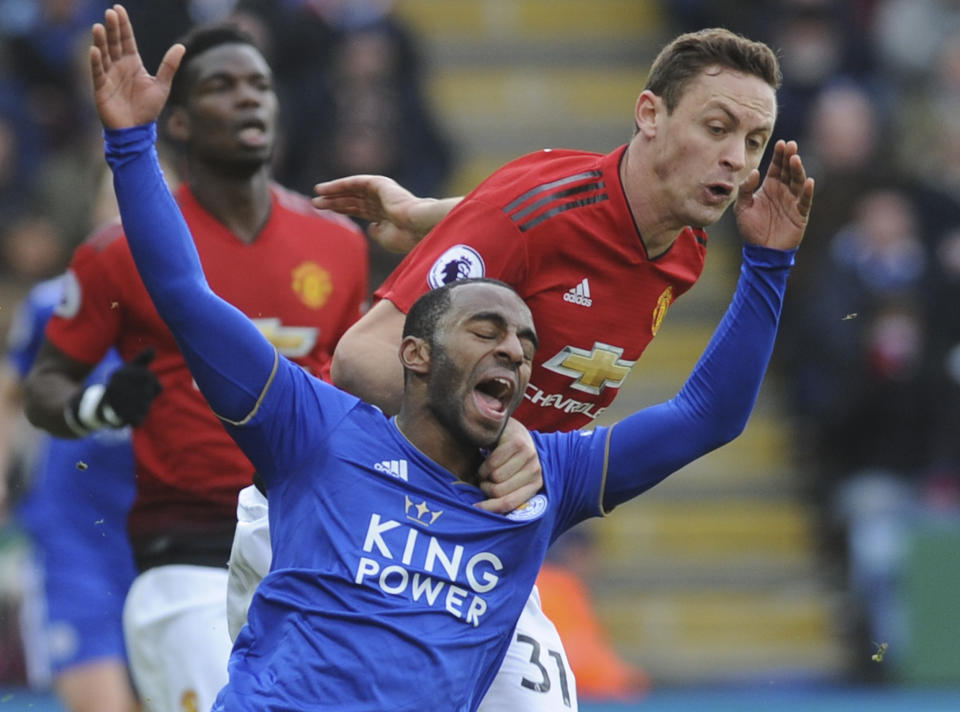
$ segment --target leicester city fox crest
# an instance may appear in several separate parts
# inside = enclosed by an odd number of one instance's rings
[[[460,244],[449,248],[435,261],[428,274],[428,283],[431,288],[437,288],[449,283],[460,279],[479,278],[485,275],[485,264],[479,253],[469,246]]]
[[[548,501],[546,495],[541,493],[536,495],[519,507],[506,515],[508,519],[516,521],[527,521],[535,519],[541,516],[546,510]]]

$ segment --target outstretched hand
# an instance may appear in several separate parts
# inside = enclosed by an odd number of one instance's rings
[[[98,23],[93,26],[90,59],[96,108],[103,126],[110,129],[125,128],[145,124],[157,119],[169,94],[171,83],[185,51],[183,44],[175,44],[166,53],[155,77],[147,72],[138,51],[131,22],[124,7],[118,4],[106,10],[103,24]]]
[[[316,184],[314,188],[317,195],[311,200],[314,207],[333,211],[368,221],[368,235],[384,248],[394,252],[405,253],[410,250],[459,202],[459,198],[440,200],[432,198],[419,198],[388,177],[375,175],[356,175]]]
[[[779,140],[775,146],[772,160],[761,185],[759,171],[754,171],[740,187],[739,194],[734,209],[739,230],[746,243],[784,250],[800,246],[808,220],[814,193],[814,179],[806,176],[796,142]]]

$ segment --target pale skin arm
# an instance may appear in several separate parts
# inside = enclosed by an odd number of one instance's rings
[[[313,207],[332,211],[369,221],[368,235],[387,250],[400,253],[408,252],[461,201],[462,197],[441,199],[417,197],[388,177],[375,175],[356,175],[316,184],[314,188],[317,196],[312,199]]]
[[[766,175],[761,185],[759,171],[755,170],[740,187],[739,194],[733,208],[741,235],[746,243],[782,250],[798,248],[802,240],[812,205],[815,185],[814,179],[806,176],[796,142],[779,140],[775,145],[772,159]]]
[[[335,350],[331,373],[334,384],[379,407],[389,415],[399,411],[403,385],[403,372],[398,356],[405,316],[391,301],[381,300],[344,334]],[[489,498],[476,506],[491,512],[506,513],[512,511],[536,494],[542,486],[542,473],[538,457],[530,434],[522,424],[511,419],[497,446],[479,469],[480,487]]]

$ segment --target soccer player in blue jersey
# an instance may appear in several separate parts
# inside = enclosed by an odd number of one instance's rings
[[[70,440],[39,435],[29,456],[31,478],[16,508],[16,521],[29,537],[30,553],[21,618],[29,680],[32,687],[42,688],[51,682],[60,700],[70,712],[133,712],[139,707],[129,679],[121,619],[123,601],[136,572],[126,532],[126,518],[135,493],[130,428],[101,430],[85,438]],[[0,390],[7,406],[20,400],[16,396],[37,355],[48,319],[55,310],[67,308],[68,301],[61,298],[70,279],[62,277],[39,283],[29,293],[17,313],[7,337],[6,369]],[[113,351],[88,376],[85,385],[93,387],[106,383],[119,367],[125,369],[114,383],[114,389],[126,378],[150,381],[151,374],[144,364],[124,364]]]
[[[158,311],[171,329],[201,391],[262,476],[269,492],[273,564],[257,591],[231,656],[229,680],[213,710],[475,710],[492,680],[550,543],[562,532],[588,517],[602,516],[692,460],[736,437],[746,424],[772,351],[787,275],[804,230],[814,191],[798,156],[779,153],[770,171],[784,207],[763,245],[746,245],[738,289],[710,345],[681,392],[669,401],[634,414],[617,425],[588,432],[533,434],[543,471],[544,488],[523,507],[506,516],[475,507],[484,497],[475,474],[486,450],[496,444],[529,379],[537,338],[529,309],[510,287],[491,281],[461,281],[427,293],[409,310],[399,353],[406,377],[402,405],[396,418],[314,378],[279,355],[247,318],[209,290],[186,226],[162,178],[154,148],[156,120],[184,49],[171,47],[154,78],[144,70],[125,11],[116,5],[95,28],[91,59],[97,109],[106,130],[107,154],[133,258]]]

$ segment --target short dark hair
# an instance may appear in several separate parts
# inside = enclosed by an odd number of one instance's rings
[[[402,337],[413,336],[423,339],[433,346],[435,342],[436,326],[450,307],[451,299],[450,293],[458,287],[469,284],[484,283],[492,284],[504,287],[514,292],[513,287],[503,281],[491,278],[480,277],[455,280],[436,288],[432,289],[419,297],[411,307],[405,319]]]
[[[759,77],[775,90],[780,87],[782,76],[778,60],[772,49],[762,42],[754,41],[723,28],[711,28],[680,35],[665,46],[655,58],[648,76],[645,88],[663,99],[668,113],[676,108],[688,84],[709,66],[718,66]]]
[[[235,25],[229,24],[220,24],[195,27],[180,41],[187,49],[173,79],[169,96],[167,100],[167,107],[185,105],[191,89],[192,76],[188,70],[190,63],[203,53],[218,46],[230,44],[239,44],[248,45],[260,51],[253,37],[249,34]]]

